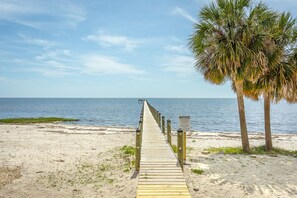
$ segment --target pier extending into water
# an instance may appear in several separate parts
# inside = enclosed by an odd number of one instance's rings
[[[148,102],[144,100],[142,111],[140,118],[139,127],[136,132],[136,163],[135,165],[136,171],[139,171],[139,177],[137,191],[137,198],[159,197],[166,198],[172,198],[179,197],[177,198],[191,198],[183,173],[184,146],[183,140],[184,134],[182,130],[177,130],[177,158],[175,155],[172,148],[172,138],[170,121],[167,121],[167,134],[165,134],[165,120],[156,109],[153,108]]]

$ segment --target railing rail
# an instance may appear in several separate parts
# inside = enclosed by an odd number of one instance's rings
[[[143,121],[144,107],[144,103],[143,103],[140,115],[139,122],[138,126],[136,130],[136,141],[135,148],[136,146],[135,151],[135,167],[136,171],[139,171],[140,169],[141,151],[142,142],[143,126]]]

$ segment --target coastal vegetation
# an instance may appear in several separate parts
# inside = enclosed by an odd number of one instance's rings
[[[50,117],[40,117],[36,118],[14,118],[0,119],[0,123],[11,124],[27,124],[40,123],[44,123],[61,122],[71,122],[78,121],[78,119],[68,118]]]
[[[297,157],[297,149],[296,151],[284,149],[283,148],[273,147],[271,151],[267,151],[264,145],[260,145],[262,146],[252,147],[250,149],[249,154],[259,155],[263,155],[266,154],[271,156],[282,155],[288,156]],[[210,148],[205,149],[205,150],[211,153],[228,154],[246,154],[242,148],[240,147],[220,147],[216,148],[212,147]]]
[[[136,148],[133,146],[128,146],[126,145],[120,148],[121,153],[120,156],[123,160],[124,158],[125,163],[123,171],[126,172],[130,172],[132,168],[133,168],[135,164],[135,160]]]
[[[204,170],[200,169],[191,169],[191,171],[192,173],[200,175],[204,173]]]
[[[279,13],[271,9],[266,5],[262,3],[254,5],[251,0],[218,0],[208,6],[204,6],[199,13],[200,20],[195,26],[194,32],[190,40],[190,46],[197,61],[195,66],[197,70],[201,72],[206,80],[217,85],[225,83],[227,81],[231,81],[232,89],[236,92],[237,98],[242,143],[243,152],[250,152],[248,133],[245,115],[244,96],[257,100],[262,96],[264,97],[266,151],[272,151],[272,145],[270,123],[270,101],[276,102],[282,99],[286,99],[291,102],[296,102],[296,97],[297,65],[297,29],[296,20],[288,13]]]
[[[97,158],[98,161],[93,161],[97,159],[90,160],[86,159],[80,159],[73,166],[69,166],[69,168],[62,170],[56,170],[48,172],[42,172],[40,176],[37,178],[37,182],[47,186],[47,188],[58,189],[77,188],[80,186],[86,187],[87,186],[92,186],[93,189],[99,189],[103,187],[109,187],[111,188],[123,178],[118,178],[117,175],[121,175],[126,177],[130,177],[131,165],[134,160],[135,150],[134,146],[128,146],[126,145],[122,147],[117,147],[113,149],[103,152],[98,153]],[[63,159],[58,163],[66,163]]]

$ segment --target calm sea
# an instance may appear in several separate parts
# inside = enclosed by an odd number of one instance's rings
[[[138,99],[47,99],[0,98],[0,118],[31,117],[49,117],[53,116],[58,117],[78,118],[80,121],[74,124],[90,125],[113,126],[121,126],[136,127],[141,109],[141,104],[138,104]],[[192,129],[200,131],[232,132],[239,131],[239,123],[236,99],[148,99],[148,101],[168,119],[171,119],[174,127],[178,129],[178,115],[189,115],[191,118],[191,125]],[[271,119],[272,129],[274,133],[297,133],[297,104],[288,104],[284,101],[276,105],[272,103],[271,110]],[[249,132],[264,132],[263,107],[263,102],[254,102],[247,100],[245,101],[246,111],[246,117]]]

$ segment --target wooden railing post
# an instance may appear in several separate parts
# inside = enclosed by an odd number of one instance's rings
[[[177,150],[178,154],[178,160],[183,171],[183,158],[184,160],[183,155],[183,131],[182,129],[178,129],[177,134],[177,146],[178,152]]]
[[[165,136],[165,116],[162,116],[162,132]]]
[[[160,112],[156,111],[156,117],[155,119],[158,125],[159,121],[159,119],[158,121],[159,117],[159,113]]]
[[[168,141],[169,145],[173,145],[171,143],[171,121],[169,120],[167,120],[167,143]]]
[[[135,167],[136,171],[139,171],[140,170],[140,166],[141,150],[141,131],[138,127],[136,130],[136,149],[135,156],[136,154],[135,159],[136,157],[135,163]]]
[[[186,131],[183,131],[183,158],[185,162],[186,160],[186,139],[187,139],[186,135]]]
[[[142,133],[142,127],[143,129],[142,124],[143,126],[143,121],[141,119],[139,122],[139,128],[141,131]]]
[[[143,121],[143,114],[141,114],[140,117],[140,121]]]
[[[158,118],[158,125],[160,129],[161,126],[161,113],[159,111]]]

